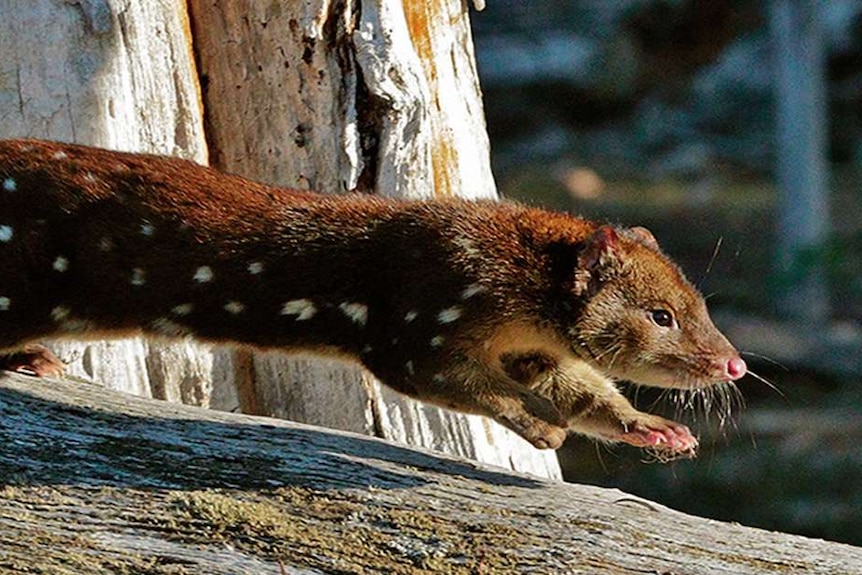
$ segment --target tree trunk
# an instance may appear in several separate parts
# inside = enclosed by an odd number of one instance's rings
[[[862,549],[693,517],[615,490],[553,482],[365,437],[286,422],[130,397],[92,385],[0,374],[0,573],[176,574],[383,573],[399,575],[547,573],[721,575],[809,574],[848,575],[862,573]]]
[[[149,2],[123,2],[119,0],[93,0],[59,3],[49,0],[0,0],[0,11],[5,17],[0,43],[0,137],[36,137],[89,144],[122,150],[172,154],[205,163],[207,157],[198,84],[184,0],[157,0]],[[152,344],[142,339],[97,342],[52,342],[51,347],[68,365],[69,373],[108,383],[110,387],[141,395],[208,405],[212,380],[233,379],[230,358],[205,346]]]
[[[249,0],[216,3],[193,0],[177,0],[134,2],[103,0],[58,3],[47,0],[0,0],[0,13],[9,15],[0,43],[0,136],[44,137],[127,150],[174,154],[204,162],[208,153],[215,167],[271,183],[336,193],[358,189],[397,197],[432,197],[436,195],[495,196],[467,15],[461,1],[405,2],[406,10],[395,0],[284,3]],[[395,439],[550,477],[560,477],[555,454],[539,451],[487,419],[446,412],[408,400],[382,387],[359,368],[271,354],[256,355],[184,343],[167,345],[139,340],[51,344],[74,374],[106,382],[110,387],[142,395],[223,409],[278,416]],[[200,68],[203,90],[199,96],[195,57]]]
[[[778,188],[778,272],[782,281],[777,308],[782,315],[808,325],[823,326],[829,319],[830,307],[826,274],[826,245],[830,230],[828,187],[828,103],[826,93],[826,61],[822,19],[824,11],[817,0],[770,0],[770,24],[774,46],[777,75],[776,84],[776,173]]]

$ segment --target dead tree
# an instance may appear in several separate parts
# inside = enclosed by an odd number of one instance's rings
[[[185,0],[55,2],[48,0],[0,0],[0,12],[7,18],[0,39],[0,137],[44,137],[126,150],[175,154],[203,162],[209,157],[216,167],[273,184],[338,193],[356,190],[400,197],[495,196],[466,6],[455,0],[415,3],[390,0],[283,2],[244,0],[217,3]],[[74,373],[138,395],[255,414],[270,415],[394,439],[550,477],[560,477],[555,455],[536,451],[518,437],[485,418],[463,416],[410,401],[386,389],[356,367],[270,354],[258,355],[185,343],[169,345],[139,339],[122,341],[52,344]]]

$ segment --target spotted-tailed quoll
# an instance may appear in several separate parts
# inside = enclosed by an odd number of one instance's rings
[[[33,140],[0,141],[0,347],[5,367],[39,375],[57,369],[58,360],[34,343],[44,338],[104,338],[135,333],[333,356],[359,362],[385,384],[413,398],[465,412],[489,415],[539,448],[558,448],[569,432],[663,450],[670,455],[693,454],[698,442],[686,426],[635,409],[614,386],[615,379],[661,387],[703,389],[740,379],[747,371],[743,359],[711,322],[703,299],[644,228],[623,229],[508,202],[442,200],[406,202],[361,194],[329,195],[270,187],[178,159]]]

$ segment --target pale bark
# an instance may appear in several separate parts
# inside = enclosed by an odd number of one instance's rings
[[[657,573],[682,575],[855,574],[862,572],[862,548],[760,530],[686,515],[615,490],[554,482],[357,435],[264,418],[239,415],[131,397],[88,384],[0,374],[0,573],[39,573],[256,574],[290,573],[487,574],[536,573],[610,575]]]
[[[205,164],[207,157],[197,79],[184,0],[156,0],[145,2],[125,2],[121,0],[85,0],[59,3],[51,0],[0,0],[4,22],[0,42],[0,137],[34,137],[81,143],[116,149],[177,155]],[[69,373],[105,382],[113,388],[141,395],[175,399],[184,398],[199,404],[207,404],[212,379],[231,379],[229,356],[204,346],[153,344],[141,339],[98,342],[51,342],[52,349],[68,364]]]

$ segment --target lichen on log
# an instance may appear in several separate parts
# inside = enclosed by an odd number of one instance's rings
[[[364,573],[592,573],[756,574],[777,573],[849,574],[861,572],[862,549],[692,517],[614,490],[565,484],[392,444],[378,439],[277,420],[220,412],[126,395],[84,382],[36,379],[7,374],[0,379],[0,572],[79,573]]]

